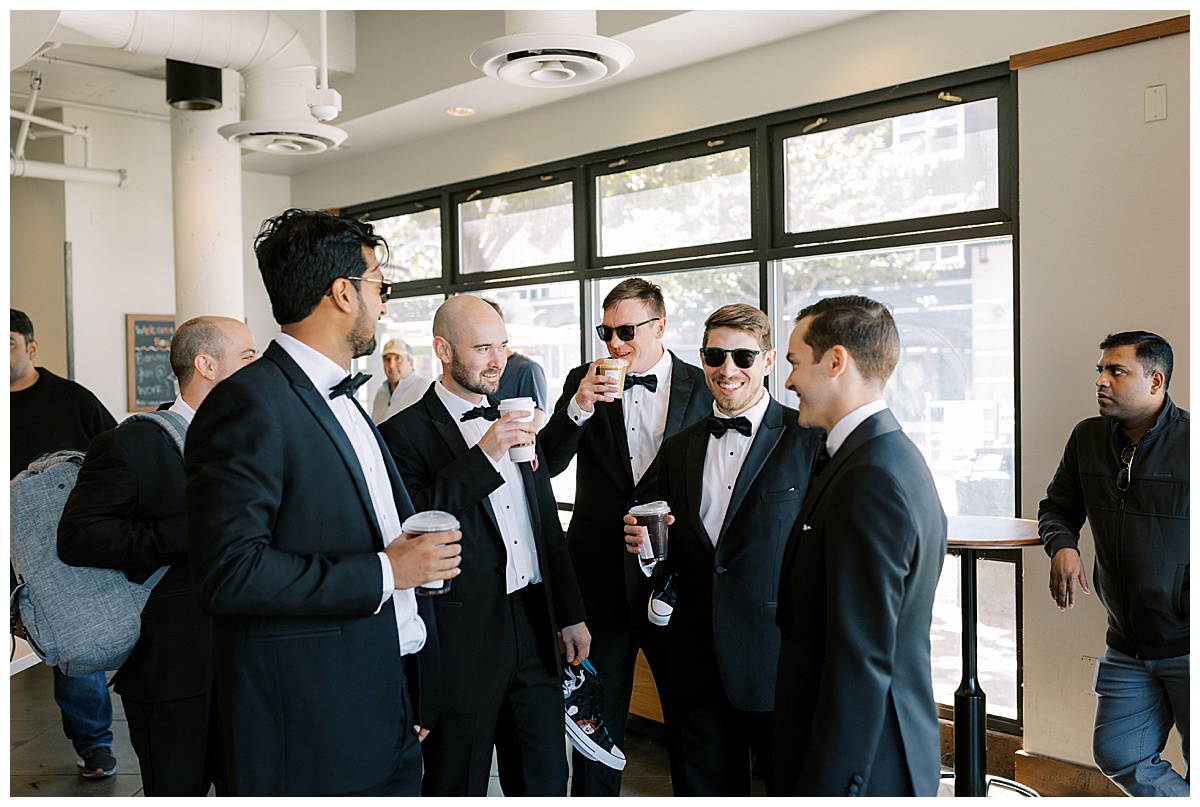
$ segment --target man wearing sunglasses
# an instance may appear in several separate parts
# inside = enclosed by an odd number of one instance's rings
[[[615,285],[603,301],[603,318],[596,330],[611,356],[629,361],[624,391],[599,372],[600,359],[570,371],[562,394],[539,437],[552,475],[559,474],[577,457],[577,491],[567,542],[584,600],[592,641],[589,659],[604,683],[603,720],[617,746],[622,746],[638,649],[642,648],[655,675],[668,728],[668,744],[675,795],[684,794],[677,738],[672,734],[670,691],[661,685],[667,675],[665,635],[647,619],[647,607],[653,584],[642,572],[637,559],[623,550],[623,518],[632,505],[654,501],[657,470],[655,459],[662,441],[711,412],[712,399],[699,367],[686,363],[662,346],[667,316],[660,287],[644,279],[632,278]],[[572,795],[619,796],[621,773],[575,752],[573,758]]]
[[[1142,330],[1109,335],[1099,346],[1101,352],[1095,384],[1099,415],[1076,425],[1039,509],[1039,532],[1051,559],[1050,593],[1061,611],[1073,607],[1077,588],[1089,592],[1079,546],[1082,523],[1089,521],[1095,545],[1093,577],[1108,619],[1105,655],[1098,662],[1094,684],[1097,700],[1092,754],[1100,770],[1130,796],[1188,796],[1189,782],[1160,757],[1173,724],[1180,732],[1186,770],[1189,747],[1190,612],[1189,481],[1190,414],[1173,403],[1168,393],[1173,364],[1172,347],[1160,336]]]
[[[654,575],[675,574],[676,603],[665,631],[674,670],[663,684],[678,705],[687,791],[696,796],[751,796],[751,754],[762,764],[767,795],[776,795],[771,767],[771,737],[780,632],[775,622],[780,557],[800,510],[824,432],[799,426],[797,411],[774,400],[763,384],[776,359],[768,316],[755,307],[737,303],[718,309],[707,318],[701,354],[707,385],[715,401],[710,415],[665,441],[660,452],[657,498],[667,501],[673,511],[668,560]],[[625,528],[628,551],[637,554],[645,532],[627,515]]]

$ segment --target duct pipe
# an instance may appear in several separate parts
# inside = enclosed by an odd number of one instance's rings
[[[40,73],[34,71],[31,76],[30,91],[25,111],[26,115],[32,115],[36,107],[36,101],[42,85],[42,77]],[[24,150],[29,131],[31,121],[26,119],[21,122],[14,152],[17,157],[24,158]]]
[[[175,312],[177,325],[199,315],[222,315],[241,320],[245,318],[241,175],[241,150],[218,134],[219,126],[241,119],[237,72],[224,70],[221,77],[224,102],[221,109],[195,111],[172,109],[170,113],[175,281]]]
[[[125,169],[113,170],[77,167],[53,163],[30,161],[22,158],[10,157],[10,176],[63,181],[75,181],[104,184],[124,187],[128,180]]]

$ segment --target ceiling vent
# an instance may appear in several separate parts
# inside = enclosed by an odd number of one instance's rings
[[[347,133],[340,128],[314,122],[308,123],[297,119],[272,121],[257,119],[219,127],[220,134],[243,149],[278,155],[302,155],[319,153],[339,146],[347,139]]]
[[[471,63],[487,75],[515,85],[529,87],[570,87],[593,83],[614,76],[630,64],[634,56],[632,49],[616,40],[596,35],[595,11],[505,11],[506,36],[488,41],[471,54]]]

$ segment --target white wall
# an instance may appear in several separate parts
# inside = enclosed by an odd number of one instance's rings
[[[1074,423],[1096,414],[1093,382],[1099,342],[1109,333],[1140,328],[1160,333],[1172,343],[1177,358],[1170,391],[1177,405],[1190,409],[1189,210],[1189,37],[1185,34],[1021,70],[1019,74],[1020,122],[1020,288],[1023,515],[1033,519]],[[1047,593],[1048,559],[1040,549],[1026,551],[1024,597],[1026,751],[1090,764],[1090,729],[1096,701],[1090,692],[1091,666],[1084,658],[1103,655],[1106,616],[1094,594],[1071,610],[1060,614]],[[1168,119],[1144,123],[1144,89],[1161,83],[1167,85]],[[1090,575],[1093,556],[1089,532],[1081,552]]]
[[[270,302],[261,278],[252,246],[264,220],[277,215],[291,206],[291,178],[243,171],[242,182],[243,249],[245,265],[244,284],[245,319],[254,334],[259,350],[263,350],[279,330],[271,311]]]
[[[466,125],[459,132],[381,151],[307,172],[293,179],[294,202],[303,207],[342,207],[629,144],[983,65],[1005,61],[1013,54],[1176,16],[1184,12],[1113,11],[1043,12],[895,11],[873,15],[832,28],[626,84],[490,122]]]
[[[119,421],[128,411],[127,399],[125,314],[174,314],[173,240],[169,129],[168,123],[69,108],[64,114],[64,123],[89,126],[92,136],[92,167],[129,170],[129,184],[125,187],[66,181],[64,213],[65,237],[73,249],[73,299],[75,379],[96,394]],[[83,144],[74,139],[65,143],[67,164],[83,165]]]

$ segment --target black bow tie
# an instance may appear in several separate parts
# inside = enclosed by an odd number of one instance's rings
[[[813,470],[813,476],[816,477],[822,472],[829,462],[831,457],[824,442],[822,442],[819,447],[814,463]]]
[[[359,387],[363,385],[372,375],[361,372],[353,376],[347,375],[347,377],[331,388],[329,395],[329,399],[334,399],[340,396],[344,395],[348,397],[352,397]]]
[[[656,375],[652,374],[638,376],[627,374],[625,378],[624,389],[626,390],[639,385],[643,386],[651,393],[657,392],[658,380]]]
[[[746,436],[751,436],[752,432],[752,425],[748,418],[744,416],[740,416],[733,418],[722,418],[715,416],[709,416],[707,420],[707,426],[710,433],[713,437],[721,437],[730,429],[737,431]]]
[[[498,407],[483,406],[481,405],[466,411],[460,418],[460,422],[464,422],[470,420],[478,418],[483,418],[489,421],[494,421],[500,418]]]

